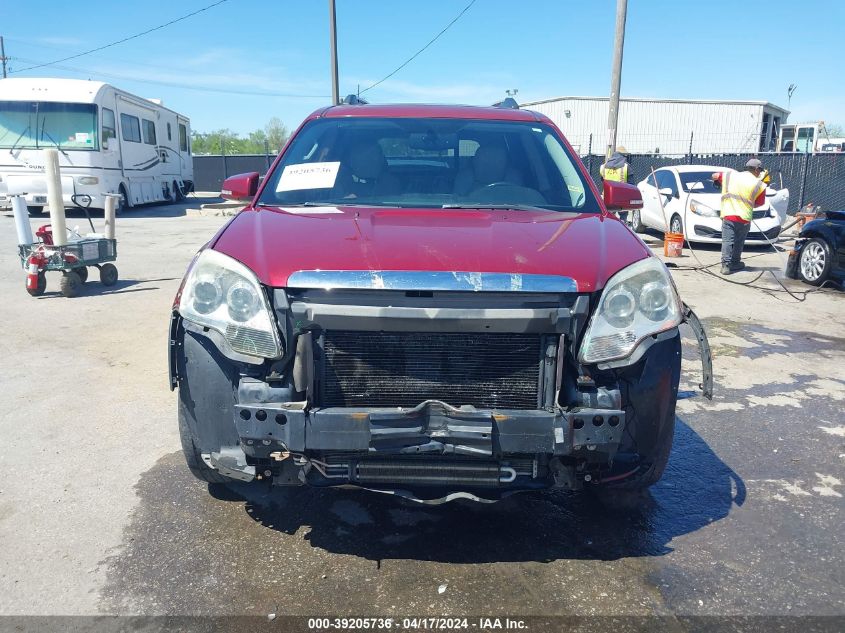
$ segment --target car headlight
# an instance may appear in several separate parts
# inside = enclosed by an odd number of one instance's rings
[[[630,355],[641,341],[650,336],[677,327],[682,319],[681,302],[667,269],[657,257],[648,257],[621,270],[608,281],[596,310],[591,319],[581,346],[579,358],[581,363],[588,364],[622,359]]]
[[[691,200],[689,204],[689,208],[691,212],[697,215],[707,217],[718,217],[719,214],[717,210],[696,200]]]
[[[99,183],[99,178],[95,176],[83,176],[78,178],[78,183],[82,185],[95,185]]]
[[[197,258],[190,270],[184,284],[179,303],[179,312],[183,318],[219,332],[237,353],[266,358],[278,358],[281,354],[281,345],[268,300],[262,287],[252,271],[241,263],[216,251],[205,249]]]

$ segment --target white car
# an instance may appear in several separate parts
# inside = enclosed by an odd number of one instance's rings
[[[721,188],[711,180],[714,173],[735,172],[731,168],[701,165],[680,165],[658,169],[637,185],[643,196],[643,209],[631,212],[631,222],[634,232],[643,233],[648,227],[664,232],[669,228],[670,232],[683,234],[686,240],[692,242],[721,243],[721,222],[719,212],[721,197]],[[765,244],[778,237],[786,214],[790,194],[787,189],[775,190],[769,187],[766,191],[766,202],[754,210],[752,224],[746,242],[753,244]],[[661,210],[660,197],[664,203]]]

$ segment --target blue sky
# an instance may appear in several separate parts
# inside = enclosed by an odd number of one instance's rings
[[[102,79],[139,95],[164,99],[165,105],[191,116],[194,130],[203,131],[227,127],[242,133],[261,127],[271,116],[278,116],[292,129],[312,110],[328,102],[330,93],[327,0],[231,0],[187,20],[132,41],[60,65],[10,75],[51,76]],[[845,22],[845,3],[833,0],[742,2],[735,0],[629,0],[622,96],[639,97],[766,100],[786,108],[788,84],[799,84],[791,103],[790,121],[821,120],[845,125],[845,86],[839,33]],[[604,95],[608,94],[616,0],[477,0],[467,13],[431,47],[391,79],[366,94],[377,102],[453,102],[488,104],[504,96],[504,89],[517,87],[519,102],[563,95]],[[113,0],[79,0],[75,2],[1,0],[2,30],[13,70],[64,57],[137,33],[210,4],[212,0],[117,2]],[[469,0],[337,0],[341,95],[365,88],[389,73],[433,37],[467,5]],[[224,94],[192,89],[210,86],[233,91],[317,96],[302,98]]]

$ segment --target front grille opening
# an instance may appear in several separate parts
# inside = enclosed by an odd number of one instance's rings
[[[323,340],[324,359],[322,397],[323,406],[352,407],[414,407],[426,400],[439,400],[456,407],[467,405],[488,409],[534,409],[538,407],[541,353],[541,339],[540,335],[475,333],[406,333],[326,331]]]

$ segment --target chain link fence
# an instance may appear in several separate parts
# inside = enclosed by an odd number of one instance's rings
[[[732,168],[742,170],[749,158],[759,158],[771,175],[771,186],[777,189],[788,188],[790,193],[789,213],[794,213],[808,203],[813,203],[818,208],[826,210],[845,210],[845,153],[831,153],[814,154],[788,153],[758,154],[749,153],[731,154],[697,154],[667,155],[633,154],[628,156],[629,167],[636,182],[644,180],[653,169],[679,165],[703,165]],[[581,157],[597,185],[601,184],[599,169],[604,160],[604,155],[589,154]]]

